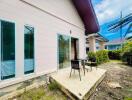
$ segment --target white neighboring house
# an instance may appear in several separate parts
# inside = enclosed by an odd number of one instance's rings
[[[128,34],[125,36],[126,41],[127,40],[132,39],[132,32]]]
[[[110,41],[105,44],[105,48],[108,50],[116,50],[120,49],[122,45],[125,41],[124,37],[123,39],[117,38],[119,39],[115,39]]]
[[[0,45],[0,89],[8,86],[14,84],[33,78],[53,72],[65,67],[70,67],[70,59],[81,58],[86,57],[85,36],[85,32],[89,27],[90,33],[94,33],[98,31],[98,29],[92,30],[93,28],[90,27],[90,25],[93,26],[91,23],[86,28],[85,22],[78,10],[79,9],[75,2],[81,2],[86,6],[91,7],[85,3],[91,0],[72,0],[74,3],[69,0],[0,0]],[[86,19],[90,23],[90,19],[94,26],[95,28],[98,27],[95,16],[94,12],[92,16]],[[88,14],[92,14],[93,9],[88,9],[90,13],[86,12]]]

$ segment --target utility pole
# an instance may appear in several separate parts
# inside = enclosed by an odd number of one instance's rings
[[[120,25],[121,23],[120,28],[120,36],[122,41],[122,10],[120,13]]]
[[[122,31],[122,10],[120,13],[120,36],[121,40],[120,38],[121,42],[121,51],[123,48],[123,44]]]

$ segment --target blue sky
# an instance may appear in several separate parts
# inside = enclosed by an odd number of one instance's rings
[[[122,11],[123,16],[128,15],[126,14],[132,13],[132,0],[92,0],[93,5],[98,19],[100,26],[100,32],[98,32],[108,39],[111,40],[118,38],[120,38],[120,34],[119,30],[118,32],[113,32],[113,33],[108,31],[108,25],[112,22],[119,18],[120,16],[120,12]],[[123,27],[123,33],[125,33],[127,28],[127,25],[124,29]],[[130,34],[132,34],[131,32]]]

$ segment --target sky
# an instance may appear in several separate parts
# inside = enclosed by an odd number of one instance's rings
[[[120,32],[121,31],[113,32],[109,32],[108,29],[108,25],[113,22],[119,19],[121,14],[121,10],[122,11],[122,15],[123,17],[129,14],[130,13],[132,13],[132,0],[92,0],[93,5],[95,10],[96,15],[98,19],[100,27],[100,31],[99,33],[103,35],[105,37],[110,40],[116,39],[121,37]],[[123,28],[123,34],[125,34],[126,30],[129,27],[127,26]],[[132,33],[130,33],[131,34],[132,36]]]

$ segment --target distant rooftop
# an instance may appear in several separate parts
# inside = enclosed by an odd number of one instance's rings
[[[120,39],[122,38],[117,38],[119,39],[115,39],[106,43],[105,45],[115,45],[122,44],[125,40],[125,38]]]

